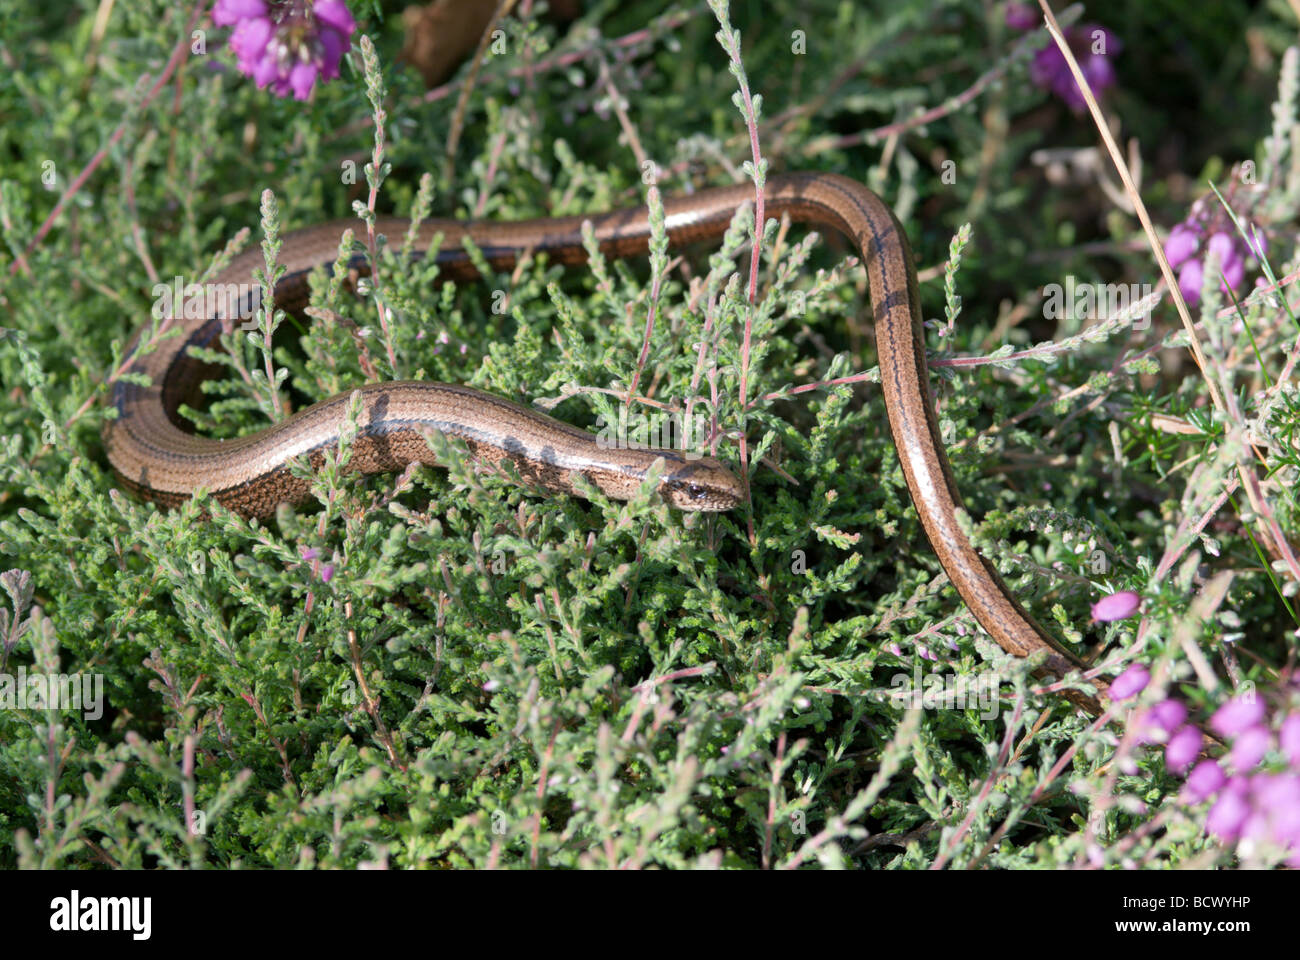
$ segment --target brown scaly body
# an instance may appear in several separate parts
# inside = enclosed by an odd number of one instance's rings
[[[976,551],[957,523],[956,511],[962,504],[940,437],[929,386],[916,272],[905,233],[887,206],[866,187],[840,175],[795,173],[770,177],[764,194],[768,215],[841,232],[859,250],[868,275],[884,397],[891,430],[913,501],[934,551],[973,615],[1006,651],[1020,657],[1045,653],[1044,675],[1060,677],[1082,664],[1029,616],[988,561]],[[518,405],[466,387],[400,380],[363,386],[364,410],[353,449],[353,468],[366,473],[400,469],[411,461],[435,462],[424,436],[431,429],[464,439],[476,458],[492,463],[508,458],[523,478],[555,492],[574,493],[573,477],[580,473],[613,498],[632,497],[657,456],[668,460],[660,488],[668,501],[681,509],[726,510],[740,502],[741,485],[718,461],[659,450],[609,449],[592,435]],[[291,459],[336,445],[349,395],[328,399],[257,433],[226,442],[192,435],[179,428],[176,410],[204,374],[203,365],[184,355],[188,346],[214,343],[222,325],[219,316],[178,321],[183,333],[137,361],[134,370],[151,376],[152,387],[116,383],[112,399],[119,416],[104,428],[110,464],[133,491],[164,504],[180,502],[201,484],[230,509],[252,516],[268,516],[280,501],[301,501],[308,489],[286,469]],[[486,223],[429,220],[420,227],[419,249],[426,249],[438,233],[445,237],[437,261],[452,275],[474,275],[460,240],[470,236],[495,269],[508,269],[523,251],[542,252],[561,264],[585,261],[580,225],[590,219],[603,254],[621,258],[646,252],[650,232],[647,211],[637,208],[592,216]],[[721,238],[737,206],[754,198],[752,188],[737,185],[665,200],[666,229],[674,245]],[[288,270],[275,291],[277,305],[290,311],[306,303],[306,275],[312,267],[334,263],[344,223],[307,228],[284,237],[279,261]],[[251,250],[236,259],[213,284],[247,283],[261,251]],[[404,233],[407,221],[382,218],[376,228],[391,237]],[[1091,698],[1069,693],[1070,699],[1097,713],[1100,704]]]

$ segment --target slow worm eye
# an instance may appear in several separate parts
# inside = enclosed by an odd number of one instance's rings
[[[707,490],[703,486],[696,484],[690,484],[687,489],[688,495],[694,500],[699,500],[706,496]]]

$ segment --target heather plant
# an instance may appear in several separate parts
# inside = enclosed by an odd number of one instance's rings
[[[1300,61],[1289,12],[1237,4],[1064,6],[1045,27],[1042,5],[975,2],[594,4],[580,25],[561,26],[520,2],[450,82],[430,90],[398,59],[402,19],[378,0],[154,0],[104,5],[58,1],[0,7],[0,861],[6,867],[1219,867],[1296,865],[1300,842],[1300,693],[1296,686],[1297,338],[1294,241],[1300,172],[1294,156]],[[221,370],[183,415],[209,437],[243,436],[314,402],[380,378],[465,382],[592,429],[658,413],[702,425],[703,446],[743,474],[750,499],[732,514],[678,514],[646,490],[631,502],[542,496],[472,467],[460,445],[432,438],[447,466],[361,479],[348,471],[356,420],[313,478],[312,502],[251,522],[203,495],[169,511],[137,500],[110,471],[100,439],[111,385],[134,378],[126,340],[168,337],[158,292],[200,288],[241,250],[261,244],[257,309],[201,358]],[[1034,615],[1115,684],[1106,715],[1089,719],[983,634],[925,543],[884,418],[861,269],[840,242],[767,220],[760,187],[779,168],[846,173],[883,194],[916,249],[941,426],[976,543]],[[505,275],[472,249],[482,280],[452,283],[403,236],[382,236],[379,215],[506,219],[596,212],[646,204],[656,229],[650,257],[563,268],[534,255]],[[309,324],[276,308],[273,292],[287,233],[332,218],[353,218],[333,266],[313,277]],[[729,181],[756,187],[716,249],[667,247],[661,197]],[[351,257],[367,257],[373,275],[351,283]]]
[[[253,78],[259,88],[269,87],[280,97],[292,92],[295,99],[306,101],[318,78],[325,81],[337,77],[341,56],[350,47],[350,38],[355,29],[355,21],[343,0],[270,0],[218,0],[211,11],[214,25],[232,27],[229,44],[241,72]]]

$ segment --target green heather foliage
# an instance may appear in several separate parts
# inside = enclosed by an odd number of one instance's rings
[[[691,3],[590,1],[581,25],[511,19],[469,97],[452,182],[442,162],[460,88],[426,102],[417,73],[399,63],[402,3],[352,0],[360,41],[309,104],[277,99],[240,75],[216,28],[155,95],[150,89],[189,28],[192,2],[132,0],[97,27],[94,0],[0,4],[0,537],[2,674],[75,674],[102,679],[103,711],[0,708],[0,865],[11,867],[701,866],[1040,867],[1081,863],[1204,866],[1238,862],[1203,832],[1204,808],[1182,808],[1158,749],[1114,764],[1120,728],[1098,730],[996,647],[969,616],[926,544],[885,424],[862,273],[841,240],[768,225],[753,306],[748,303],[753,210],[742,210],[722,246],[567,269],[534,257],[516,271],[453,285],[390,236],[374,281],[348,293],[344,263],[314,278],[315,325],[274,313],[206,357],[228,369],[189,418],[207,435],[234,437],[376,376],[464,382],[592,429],[617,420],[628,387],[719,424],[718,454],[735,466],[744,434],[753,507],[715,516],[673,513],[647,493],[630,503],[543,497],[465,466],[462,449],[434,441],[454,467],[361,479],[346,472],[347,442],[315,481],[313,502],[258,525],[203,500],[166,513],[117,490],[99,435],[128,336],[151,315],[155,283],[199,282],[239,249],[321,220],[355,216],[356,249],[367,249],[367,204],[380,214],[521,219],[647,202],[641,160],[655,162],[663,195],[792,168],[839,172],[867,182],[898,210],[917,252],[945,439],[981,545],[1032,612],[1082,653],[1148,663],[1159,687],[1204,716],[1243,683],[1270,690],[1294,655],[1299,575],[1268,534],[1295,542],[1300,402],[1288,364],[1297,328],[1284,310],[1257,295],[1239,306],[1213,289],[1196,309],[1209,375],[1230,406],[1216,414],[1168,298],[1147,319],[1044,317],[1044,286],[1065,281],[1157,284],[1160,273],[1091,122],[1030,82],[1027,63],[1049,36],[1008,30],[999,4],[976,0]],[[1294,273],[1296,64],[1287,4],[1148,2],[1072,7],[1064,22],[1102,22],[1125,41],[1105,106],[1143,151],[1142,194],[1158,225],[1176,224],[1213,182],[1243,219],[1269,228],[1271,273]],[[908,709],[896,682],[933,673],[972,681],[1002,672],[1000,709]],[[1090,626],[1089,603],[1120,589],[1142,594],[1144,619]],[[31,244],[54,205],[101,149],[105,155],[39,243]],[[870,134],[937,106],[941,115],[896,136]],[[1038,149],[1084,151],[1051,171]],[[748,126],[757,121],[762,162],[755,171]],[[791,393],[842,376],[858,383]],[[943,367],[954,355],[998,361]]]

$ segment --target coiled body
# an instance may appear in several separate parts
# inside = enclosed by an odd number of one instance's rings
[[[956,511],[962,504],[941,441],[930,391],[915,266],[905,233],[888,207],[865,186],[839,175],[795,173],[770,177],[764,195],[768,215],[841,232],[858,249],[868,274],[882,384],[890,428],[916,509],[935,553],[973,615],[1005,650],[1018,656],[1046,653],[1045,672],[1058,676],[1081,664],[1025,612],[989,562],[976,551],[958,525]],[[491,462],[509,461],[524,480],[553,491],[574,492],[578,473],[615,498],[631,497],[658,455],[668,460],[661,487],[668,501],[683,509],[723,510],[738,503],[741,486],[724,466],[709,458],[690,459],[672,451],[608,449],[587,433],[507,401],[465,387],[408,381],[370,384],[362,389],[365,407],[353,449],[353,467],[365,473],[401,469],[412,461],[435,462],[424,436],[430,429],[463,438],[476,458]],[[134,370],[151,376],[152,387],[116,383],[112,399],[119,415],[104,428],[109,460],[126,485],[140,495],[164,504],[178,503],[202,483],[225,505],[246,515],[267,516],[281,500],[300,501],[308,485],[290,474],[286,465],[300,454],[316,458],[336,444],[349,396],[332,397],[254,435],[223,441],[195,436],[180,429],[176,408],[191,397],[204,366],[185,355],[187,346],[213,344],[221,330],[221,310],[211,317],[177,321],[183,333],[137,361]],[[590,219],[602,253],[616,259],[645,252],[651,231],[645,208],[589,216],[488,223],[429,221],[421,226],[419,246],[426,249],[438,233],[445,237],[437,260],[451,275],[474,275],[460,241],[470,236],[495,269],[508,269],[525,249],[567,264],[586,260],[580,226]],[[721,238],[738,206],[754,198],[752,188],[738,185],[665,200],[666,228],[673,245]],[[325,224],[285,236],[279,260],[288,271],[275,290],[276,304],[290,311],[305,304],[309,269],[334,262],[344,224]],[[214,284],[246,283],[261,253],[253,249],[233,261]],[[404,220],[382,218],[376,229],[394,238],[407,230]]]

